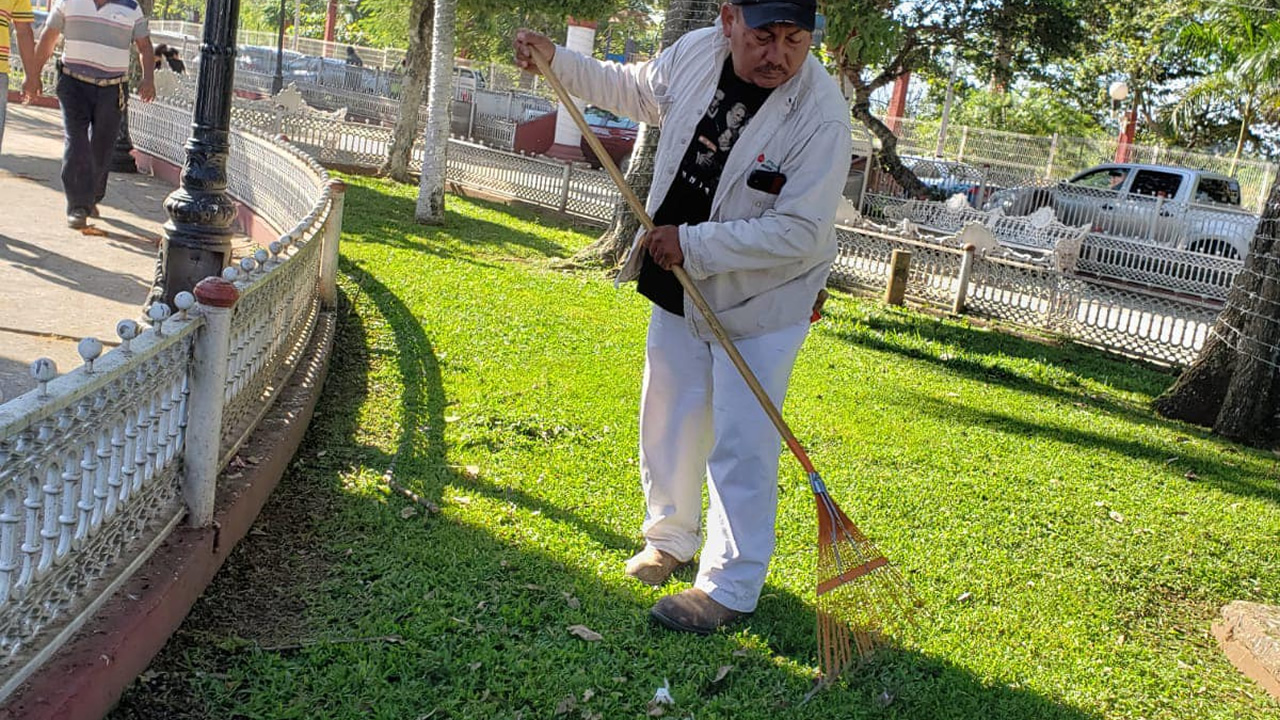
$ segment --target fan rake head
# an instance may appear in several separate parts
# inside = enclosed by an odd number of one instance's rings
[[[809,476],[816,500],[818,521],[817,606],[818,653],[824,682],[831,683],[858,659],[864,658],[880,644],[883,629],[889,624],[910,618],[916,604],[912,590],[899,573],[835,503],[816,474]]]

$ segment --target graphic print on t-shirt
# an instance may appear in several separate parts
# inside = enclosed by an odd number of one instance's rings
[[[699,120],[695,133],[686,150],[674,179],[654,217],[655,225],[695,225],[710,219],[711,205],[730,151],[742,135],[749,121],[761,107],[772,91],[741,80],[734,72],[731,56],[725,60],[716,90],[705,112]],[[683,290],[672,273],[659,267],[645,251],[638,281],[639,292],[667,311],[683,316]]]
[[[714,194],[728,154],[767,95],[763,89],[740,81],[733,72],[731,60],[726,62],[719,86],[716,90],[706,112],[700,121],[694,138],[681,165],[678,179],[686,188],[700,193],[709,201]]]

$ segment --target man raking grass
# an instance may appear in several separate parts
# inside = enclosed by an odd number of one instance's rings
[[[547,76],[644,225],[617,281],[637,280],[639,291],[653,302],[641,403],[639,468],[646,501],[645,548],[627,562],[627,574],[658,586],[699,551],[702,478],[710,490],[707,529],[694,588],[658,600],[650,615],[669,629],[705,634],[754,612],[774,549],[779,431],[808,474],[819,513],[819,656],[828,681],[852,662],[851,634],[860,652],[867,650],[885,611],[901,607],[908,592],[899,575],[831,500],[818,474],[778,412],[816,299],[825,285],[836,251],[833,222],[851,157],[850,115],[837,87],[810,52],[816,7],[812,0],[741,2],[722,6],[715,27],[691,32],[650,62],[629,66],[600,62],[554,46],[546,37],[526,30],[516,36],[517,64]],[[622,115],[662,126],[648,208],[642,207],[591,133],[568,92]]]

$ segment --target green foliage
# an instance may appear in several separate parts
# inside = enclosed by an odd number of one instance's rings
[[[820,11],[824,13],[827,23],[825,43],[845,67],[876,68],[887,64],[902,47],[904,35],[907,31],[903,21],[897,14],[885,7],[885,3],[874,0],[856,0],[852,2],[820,2]]]
[[[1276,5],[1270,13],[1225,0],[1208,0],[1184,16],[1175,33],[1167,39],[1167,48],[1188,57],[1196,75],[1178,102],[1165,113],[1176,131],[1195,130],[1208,118],[1220,125],[1234,126],[1237,140],[1234,153],[1241,154],[1253,123],[1261,117],[1280,121],[1280,5]]]
[[[783,458],[776,553],[758,612],[744,623],[704,638],[656,630],[644,616],[657,597],[689,586],[691,569],[660,590],[643,586],[622,575],[642,518],[634,448],[648,303],[602,278],[561,272],[549,266],[590,241],[594,233],[516,209],[451,197],[446,226],[427,229],[412,223],[416,189],[348,177],[336,344],[321,404],[274,502],[151,672],[151,686],[190,688],[184,718],[645,718],[655,689],[668,681],[676,703],[665,717],[733,720],[896,719],[1068,720],[1162,718],[1253,720],[1275,717],[1280,706],[1230,665],[1206,630],[1223,603],[1238,599],[1280,603],[1280,565],[1274,561],[1280,506],[1275,458],[1152,416],[1145,404],[1173,381],[1170,373],[1069,344],[1035,342],[960,320],[938,318],[836,293],[800,355],[784,411],[839,502],[912,582],[925,606],[898,644],[803,704],[814,676],[813,501],[800,470]],[[316,565],[318,577],[283,573],[264,583],[250,581],[270,563],[260,553],[302,533],[287,559]],[[385,473],[440,509],[436,513],[385,489]],[[254,593],[284,585],[288,602],[262,603]],[[604,637],[587,643],[567,630],[583,624]],[[289,514],[321,499],[325,508]],[[140,706],[137,689],[121,705]]]
[[[998,93],[983,89],[970,89],[958,98],[953,110],[952,123],[1043,136],[1058,134],[1069,136],[1091,136],[1109,133],[1092,114],[1080,110],[1051,90],[1040,86],[1026,85],[1016,87],[1005,93]]]

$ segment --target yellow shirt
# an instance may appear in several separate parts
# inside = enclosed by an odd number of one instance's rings
[[[34,18],[31,0],[0,0],[0,73],[8,75],[10,68],[10,44],[11,26],[15,23],[32,23]]]

